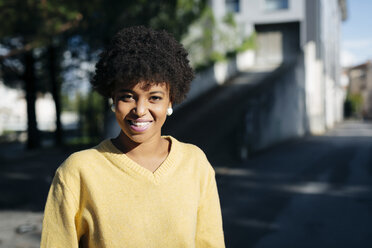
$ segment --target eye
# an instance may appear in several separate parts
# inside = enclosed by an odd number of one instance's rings
[[[129,94],[126,94],[119,96],[119,99],[123,101],[131,101],[133,99],[133,95]]]
[[[158,101],[162,100],[162,97],[160,96],[154,96],[156,95],[150,97],[151,102],[152,101]]]

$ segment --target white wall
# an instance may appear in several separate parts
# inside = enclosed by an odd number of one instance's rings
[[[314,41],[309,41],[306,45],[304,49],[305,59],[305,75],[306,105],[306,109],[308,117],[309,123],[309,131],[314,134],[322,134],[325,130],[325,117],[324,100],[323,69],[323,63],[316,58],[316,45]]]
[[[230,77],[238,73],[248,69],[254,65],[255,61],[255,55],[253,50],[248,50],[237,54],[236,58],[229,60],[230,61],[219,62],[214,65],[206,70],[201,72],[197,74],[191,85],[186,101],[180,105],[180,106],[218,85],[220,85],[227,81]]]
[[[27,131],[27,103],[25,99],[25,95],[23,90],[10,88],[6,86],[0,81],[0,134],[2,134],[4,130],[17,131]],[[54,102],[52,96],[48,93],[49,94],[40,95],[37,97],[35,105],[36,113],[37,125],[40,130],[46,130],[51,131],[55,129],[55,107]]]
[[[247,22],[258,24],[273,23],[289,22],[300,21],[304,20],[304,0],[289,0],[288,6],[289,8],[285,10],[269,11],[265,9],[265,0],[244,0],[241,2],[244,2],[242,12],[241,14],[246,21]]]
[[[340,115],[340,95],[339,91],[342,90],[340,79],[341,75],[340,60],[340,45],[341,31],[340,25],[342,17],[340,10],[339,1],[335,0],[321,0],[321,13],[322,25],[321,34],[322,58],[324,65],[324,81],[325,97],[324,101],[325,107],[325,120],[327,128],[331,128],[341,119],[339,115]]]
[[[23,91],[17,89],[13,89],[6,86],[0,80],[0,136],[4,130],[26,130],[27,126],[27,109],[26,111],[27,106],[24,97]]]
[[[259,138],[255,141],[254,148],[256,150],[261,150],[280,142],[293,138],[303,136],[307,131],[307,125],[306,112],[304,100],[304,96],[305,92],[304,87],[304,81],[305,73],[303,63],[303,59],[300,55],[297,62],[294,66],[283,70],[285,70],[282,74],[275,78],[267,92],[263,92],[263,97],[267,102],[263,102],[261,108],[259,122]]]

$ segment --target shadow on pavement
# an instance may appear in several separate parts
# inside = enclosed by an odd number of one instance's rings
[[[47,194],[56,169],[72,151],[63,149],[53,148],[48,148],[31,151],[25,151],[23,143],[9,143],[0,145],[0,159],[1,163],[0,170],[0,210],[16,210],[39,211],[43,211]]]

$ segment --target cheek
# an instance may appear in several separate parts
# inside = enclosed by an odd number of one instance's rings
[[[130,112],[131,108],[128,104],[125,104],[121,102],[120,102],[116,104],[116,115],[124,116],[128,114]]]
[[[156,115],[159,118],[165,118],[167,114],[167,111],[168,105],[164,104],[160,104],[157,106],[153,106],[152,109],[152,113]]]
[[[161,117],[165,118],[167,113],[167,108],[161,107],[162,108],[157,108],[156,111],[157,115]]]

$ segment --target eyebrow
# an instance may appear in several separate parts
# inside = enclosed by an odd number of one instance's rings
[[[163,95],[165,95],[165,93],[161,91],[153,91],[149,93],[151,94],[155,94],[159,93]]]
[[[120,89],[119,92],[128,92],[134,94],[136,93],[132,90],[128,89]],[[148,93],[151,94],[160,94],[164,95],[166,94],[162,91],[152,91]]]
[[[120,92],[124,92],[135,93],[131,90],[127,89],[120,89],[119,92],[122,93]]]

